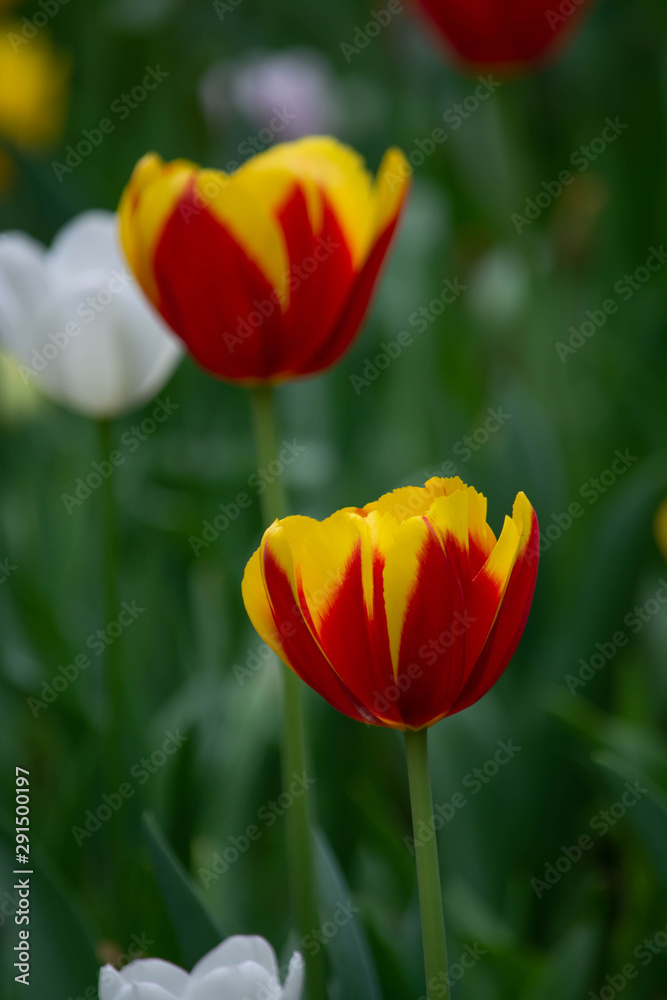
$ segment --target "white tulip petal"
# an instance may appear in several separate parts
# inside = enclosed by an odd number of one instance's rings
[[[76,218],[60,232],[49,252],[24,234],[9,234],[0,239],[0,347],[4,347],[24,369],[22,374],[54,401],[91,417],[110,418],[142,405],[158,393],[184,354],[180,342],[148,302],[127,265],[118,245],[116,214],[107,212],[86,212]]]
[[[143,378],[137,381],[136,395],[142,402],[151,399],[166,382],[182,359],[184,352],[183,344],[167,325],[137,285],[134,283],[118,296],[117,302],[119,311],[123,319],[124,328],[129,331],[142,330],[142,336],[131,335],[126,338],[126,346],[132,367],[138,376],[143,374]]]
[[[47,269],[54,280],[74,276],[92,268],[98,268],[108,271],[125,267],[125,262],[121,253],[117,234],[118,224],[116,213],[94,210],[82,213],[61,229],[55,239],[47,256]]]
[[[14,355],[25,343],[24,338],[30,339],[30,320],[39,306],[49,295],[49,287],[44,264],[45,251],[41,244],[22,233],[8,233],[0,241],[0,343]]]
[[[185,971],[172,963],[159,959],[149,958],[151,959],[138,959],[125,966],[121,971],[122,979],[128,984],[153,984],[168,992],[172,996],[178,998],[182,997],[187,986],[189,978]]]
[[[283,1000],[300,1000],[303,988],[305,975],[305,963],[301,955],[297,952],[292,957],[289,968],[282,995]]]
[[[179,1000],[178,996],[160,986],[153,983],[133,983],[128,985],[128,990],[127,995],[123,994],[119,996],[118,1000]]]
[[[253,962],[266,970],[273,979],[278,980],[278,966],[274,950],[266,940],[259,936],[249,936],[237,935],[229,938],[210,952],[196,964],[192,971],[191,976],[195,979],[207,974],[215,969],[240,965],[245,962]]]
[[[97,311],[87,301],[96,300],[99,292],[99,272],[93,272],[92,279],[88,274],[62,283],[58,292],[53,294],[46,308],[42,309],[33,324],[34,345],[40,357],[30,353],[20,359],[36,373],[33,384],[59,403],[94,417],[108,417],[122,411],[128,400],[134,400],[137,376],[124,355],[123,344],[130,332],[124,330],[122,318],[116,302],[112,300]]]
[[[117,1000],[125,986],[125,981],[119,972],[111,965],[108,964],[100,969],[98,987],[99,1000]]]
[[[278,979],[270,974],[265,968],[252,961],[247,961],[237,965],[217,968],[202,977],[192,978],[183,1000],[280,1000],[282,993]]]

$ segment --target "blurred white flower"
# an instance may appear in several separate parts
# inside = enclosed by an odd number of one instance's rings
[[[304,962],[298,953],[293,954],[285,984],[281,987],[276,957],[272,947],[261,937],[234,936],[228,939],[200,960],[189,974],[173,964],[157,959],[138,959],[118,971],[108,964],[100,970],[99,1000],[297,1000],[301,997],[304,974]]]
[[[114,212],[90,211],[78,216],[58,233],[50,250],[21,232],[0,235],[0,346],[17,361],[23,379],[63,406],[95,418],[109,418],[131,410],[151,399],[162,387],[183,355],[178,341],[145,298],[120,252],[116,232],[117,221]]]
[[[200,95],[205,114],[213,127],[223,126],[231,111],[241,115],[253,126],[265,129],[273,120],[276,134],[271,141],[294,140],[310,134],[337,132],[343,118],[337,80],[327,60],[320,54],[307,48],[294,48],[279,52],[253,52],[234,62],[221,61],[213,65],[205,75],[200,86]]]

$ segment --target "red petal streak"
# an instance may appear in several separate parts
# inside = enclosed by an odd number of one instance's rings
[[[539,557],[539,530],[536,516],[533,510],[530,533],[525,546],[514,566],[496,619],[487,641],[471,674],[457,699],[452,711],[458,712],[479,700],[500,678],[513,656],[526,624],[535,588]]]
[[[449,711],[462,685],[465,650],[465,624],[463,591],[455,571],[445,552],[439,535],[428,520],[423,518],[431,530],[420,554],[420,567],[408,607],[400,644],[397,685],[401,692],[399,704],[401,716],[406,725],[416,728],[429,724]]]
[[[273,296],[274,289],[260,269],[213,214],[194,199],[191,185],[167,223],[155,252],[154,272],[161,298],[161,312],[168,323],[184,341],[190,351],[202,366],[226,379],[265,378],[285,369],[281,311]]]
[[[323,201],[323,222],[321,234],[316,235],[312,232],[305,197],[300,187],[295,191],[278,216],[285,235],[290,263],[289,276],[290,294],[289,307],[285,316],[285,325],[290,346],[289,367],[293,373],[306,373],[312,371],[312,359],[326,342],[346,300],[355,278],[350,252],[336,217],[327,201]]]
[[[296,601],[288,578],[284,570],[272,556],[268,546],[264,548],[263,561],[264,578],[275,624],[281,636],[281,642],[287,662],[303,680],[340,712],[359,721],[370,721],[355,698],[340,680],[314,638],[302,610],[305,605]]]
[[[327,339],[310,360],[311,370],[319,370],[328,367],[337,361],[349,347],[359,330],[369,308],[380,272],[390,245],[398,220],[394,219],[375,243],[364,265],[349,292],[348,299]]]
[[[361,543],[355,548],[342,576],[342,582],[330,602],[317,630],[318,639],[330,663],[348,691],[374,717],[380,716],[385,720],[400,724],[400,717],[395,698],[390,703],[384,695],[389,687],[395,685],[387,641],[387,656],[382,658],[376,648],[372,624],[367,615],[363,589]]]

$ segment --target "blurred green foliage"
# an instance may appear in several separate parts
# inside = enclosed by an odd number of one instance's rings
[[[513,664],[487,699],[431,731],[434,796],[446,821],[439,837],[452,962],[467,952],[479,956],[456,987],[459,1000],[574,1000],[599,992],[630,962],[638,972],[623,988],[625,1000],[666,1000],[667,948],[643,943],[667,939],[667,608],[656,599],[667,569],[652,536],[652,515],[667,491],[667,266],[629,294],[621,289],[666,235],[667,10],[662,0],[601,0],[561,59],[539,74],[505,81],[417,164],[411,204],[369,321],[349,357],[324,377],[281,388],[281,436],[306,448],[285,474],[293,511],[319,516],[440,471],[447,462],[489,497],[490,520],[496,531],[520,488],[535,505],[545,540],[533,612]],[[112,820],[78,846],[72,832],[113,790],[107,781],[100,657],[35,717],[29,705],[105,626],[101,490],[68,514],[62,499],[100,458],[95,426],[47,403],[25,413],[0,402],[0,556],[17,568],[0,585],[0,779],[2,799],[0,958],[9,984],[16,929],[11,917],[11,844],[15,765],[31,770],[34,865],[34,996],[41,1000],[90,997],[97,962],[124,954],[139,939],[151,954],[186,964],[192,944],[172,918],[176,908],[204,905],[224,933],[259,933],[289,952],[283,828],[279,816],[222,875],[201,878],[279,793],[279,667],[259,660],[260,645],[239,599],[242,571],[262,532],[255,501],[195,557],[190,541],[244,490],[256,468],[247,399],[242,389],[217,383],[186,359],[165,391],[179,408],[114,474],[122,543],[120,598],[146,609],[120,638],[128,703],[121,752],[136,792]],[[72,61],[71,105],[63,142],[39,159],[22,160],[16,185],[0,204],[0,228],[22,228],[45,241],[79,209],[114,206],[136,160],[149,148],[219,167],[239,159],[239,145],[261,127],[236,110],[208,125],[200,100],[202,76],[222,59],[230,66],[248,52],[309,46],[326,58],[340,112],[337,135],[360,149],[374,169],[388,144],[421,151],[447,111],[474,93],[478,81],[456,70],[409,9],[347,62],[341,47],[370,16],[365,0],[319,3],[244,0],[221,18],[206,0],[91,0],[64,5],[48,28]],[[333,971],[373,959],[384,1000],[418,999],[424,990],[403,749],[399,735],[347,721],[308,690],[315,810],[339,866],[326,869],[324,923],[347,892],[358,909],[352,937],[333,938],[328,949]],[[52,168],[144,75],[150,65],[170,74],[60,183]],[[141,785],[132,770],[179,728],[188,740]],[[557,350],[611,297],[619,308],[571,354]],[[409,318],[437,297],[446,278],[466,289],[419,329]],[[385,370],[368,366],[404,329],[414,340]],[[172,853],[157,863],[156,841],[142,833],[143,810],[151,809]],[[627,126],[602,152],[596,143],[609,117]],[[648,790],[618,818],[625,782]],[[512,214],[526,215],[528,200],[547,205],[530,224],[515,226]],[[108,862],[118,822],[123,842],[121,870]],[[116,438],[151,414],[150,406],[113,427]],[[499,740],[519,748],[506,764],[493,763]],[[593,842],[568,869],[567,852],[587,834]],[[623,474],[609,473],[617,451],[631,455]],[[496,431],[484,431],[489,409],[506,414]],[[565,169],[574,177],[556,198],[554,183]],[[466,798],[464,808],[446,808],[457,791]],[[369,382],[355,391],[351,375]]]

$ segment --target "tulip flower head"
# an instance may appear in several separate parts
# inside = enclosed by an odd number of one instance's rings
[[[162,387],[183,355],[180,344],[142,295],[117,246],[117,222],[114,213],[86,211],[63,228],[49,250],[23,233],[9,233],[0,237],[0,346],[17,361],[24,379],[59,404],[91,417],[109,418],[131,410],[151,399]]]
[[[513,69],[532,64],[546,56],[563,43],[578,21],[584,8],[590,6],[591,0],[579,0],[568,5],[567,11],[555,0],[417,0],[421,6],[463,62],[475,68]]]
[[[99,989],[99,1000],[238,1000],[263,997],[272,1000],[297,1000],[301,997],[304,967],[300,954],[295,953],[291,961],[285,984],[281,986],[275,952],[262,937],[235,936],[228,939],[200,960],[189,974],[173,964],[157,959],[140,959],[132,962],[118,971],[109,964],[100,970]]]
[[[342,713],[360,721],[403,730],[424,728],[475,703],[498,681],[512,657],[525,626],[534,590],[539,554],[539,535],[536,515],[524,494],[520,492],[497,540],[486,520],[486,498],[457,479],[433,478],[422,488],[406,487],[361,508],[345,508],[321,522],[307,517],[289,517],[275,522],[265,533],[260,547],[248,563],[242,585],[246,610],[259,635],[300,677]]]
[[[231,174],[201,169],[185,161],[165,162],[149,153],[137,166],[119,206],[123,246],[142,288],[200,365],[218,377],[247,384],[273,383],[327,369],[349,348],[363,320],[405,200],[410,169],[399,150],[388,151],[374,182],[358,154],[331,138],[311,137],[277,145],[258,155]]]

